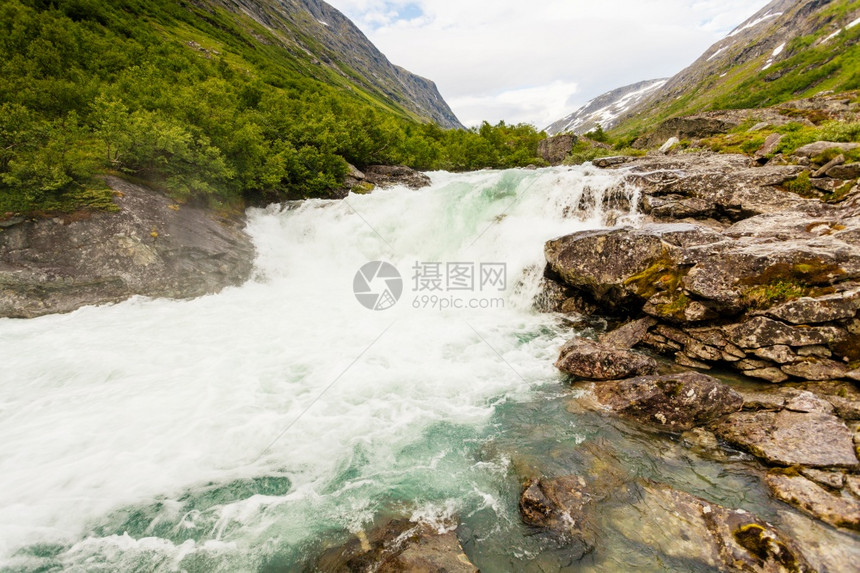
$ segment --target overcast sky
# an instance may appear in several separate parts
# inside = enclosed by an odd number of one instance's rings
[[[768,0],[537,0],[529,3],[523,0],[326,0],[347,15],[392,62],[436,82],[439,90],[462,122],[469,127],[483,120],[534,123],[539,129],[564,116],[599,94],[634,82],[673,75],[694,61],[710,46],[767,4]]]

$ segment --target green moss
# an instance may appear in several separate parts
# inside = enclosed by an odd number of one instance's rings
[[[821,295],[832,291],[832,284],[845,275],[845,271],[837,265],[819,260],[810,259],[794,263],[778,263],[769,267],[761,274],[743,279],[740,284],[747,287],[744,293],[744,298],[748,306],[755,308],[767,308],[781,302],[811,295]]]
[[[375,188],[373,184],[366,182],[360,182],[351,188],[352,193],[362,195],[371,193]]]
[[[810,288],[798,282],[782,280],[778,280],[764,285],[759,285],[751,288],[744,293],[744,298],[748,306],[754,308],[768,308],[776,304],[805,296],[810,292]]]
[[[799,176],[784,183],[783,188],[788,191],[804,197],[811,197],[816,196],[813,185],[812,185],[809,171],[805,171],[799,175]]]

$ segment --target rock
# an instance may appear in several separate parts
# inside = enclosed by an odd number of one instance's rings
[[[596,384],[594,388],[594,394],[601,405],[623,417],[671,431],[680,432],[704,425],[720,417],[740,409],[743,403],[741,396],[714,378],[700,373],[685,372],[680,374],[638,377],[626,380]]]
[[[845,377],[849,369],[842,364],[828,359],[811,357],[795,363],[782,365],[780,369],[787,374],[799,378],[816,381],[831,380]]]
[[[754,354],[759,357],[781,364],[793,362],[797,359],[797,355],[794,354],[789,346],[783,345],[765,347],[754,349]]]
[[[684,367],[705,370],[710,370],[711,366],[708,364],[695,359],[682,352],[676,352],[674,359],[677,364]]]
[[[831,294],[814,298],[810,297],[802,297],[770,308],[765,313],[769,316],[793,324],[814,324],[826,322],[831,322],[856,316],[860,307],[860,289],[851,289],[850,291]]]
[[[586,510],[594,500],[584,479],[578,476],[563,476],[565,477],[536,479],[528,482],[521,495],[519,505],[523,521],[529,525],[549,529],[566,537],[582,540],[587,552],[593,547],[594,540],[589,528],[589,517]]]
[[[813,569],[822,573],[856,573],[856,563],[860,562],[860,546],[853,532],[835,529],[800,512],[786,509],[779,512],[779,521],[780,525],[796,544],[807,559]]]
[[[679,137],[671,137],[665,141],[659,149],[659,153],[667,154],[672,148],[680,142]]]
[[[794,156],[810,158],[817,156],[830,149],[838,149],[842,151],[849,151],[860,147],[860,144],[854,143],[832,142],[821,141],[805,145],[795,150]]]
[[[772,464],[786,466],[799,465],[818,468],[860,468],[860,464],[854,451],[852,433],[843,422],[831,414],[817,413],[802,413],[786,411],[775,412],[765,411],[743,411],[731,414],[716,422],[711,429],[723,440]]]
[[[564,134],[550,137],[540,141],[538,145],[538,156],[547,162],[552,165],[560,165],[571,152],[578,139],[576,135]]]
[[[314,570],[341,573],[363,572],[394,573],[403,571],[469,573],[479,572],[464,553],[456,534],[452,531],[441,533],[426,524],[413,523],[403,518],[389,522],[367,533],[363,531],[342,546],[328,550],[318,559]]]
[[[117,302],[135,295],[175,298],[191,298],[217,292],[227,286],[242,284],[251,274],[255,250],[250,238],[243,230],[244,218],[224,219],[207,209],[188,205],[178,205],[160,193],[115,177],[107,177],[106,182],[116,191],[114,200],[120,211],[115,213],[102,212],[79,217],[21,223],[0,232],[0,317],[28,318],[56,312],[69,312],[85,305]]]
[[[618,348],[625,349],[631,348],[638,344],[645,336],[648,330],[658,322],[654,318],[647,317],[640,319],[631,321],[621,326],[610,332],[603,334],[600,338],[601,343]]]
[[[844,420],[860,420],[860,399],[855,397],[851,399],[840,396],[829,395],[825,397],[834,407],[837,415]]]
[[[638,148],[645,148],[654,147],[673,137],[681,139],[701,138],[710,137],[716,134],[726,133],[742,122],[726,116],[721,117],[705,114],[699,114],[691,116],[668,119],[658,126],[654,132],[636,140],[633,145]]]
[[[808,468],[801,468],[800,471],[801,475],[819,484],[830,488],[836,490],[842,489],[845,484],[845,474],[841,472],[836,472],[819,470]]]
[[[834,166],[826,170],[826,175],[831,178],[843,180],[850,180],[860,178],[860,163],[849,163],[851,164],[846,164]]]
[[[544,276],[540,282],[538,293],[535,297],[533,302],[535,310],[539,312],[561,312],[563,303],[571,296],[571,289],[565,285]]]
[[[764,347],[780,345],[795,346],[826,345],[840,340],[844,335],[839,329],[832,327],[804,327],[792,326],[761,316],[757,316],[743,322],[723,329],[727,337],[732,343],[743,349],[756,349]]]
[[[761,130],[765,128],[770,126],[770,123],[766,122],[767,121],[763,121],[757,123],[753,126],[747,130],[747,133],[753,133]]]
[[[402,165],[395,166],[379,165],[372,165],[365,168],[364,174],[366,181],[380,188],[388,188],[397,186],[401,186],[416,190],[431,185],[431,178],[425,174]]]
[[[845,155],[839,154],[816,171],[812,175],[812,177],[817,178],[824,177],[829,169],[836,167],[845,163]]]
[[[658,365],[652,358],[630,351],[595,342],[584,338],[574,338],[567,342],[561,349],[559,358],[555,364],[557,368],[566,373],[579,378],[594,380],[616,380],[629,377],[650,374],[656,371]]]
[[[784,136],[778,133],[771,133],[765,140],[764,145],[755,152],[754,156],[757,160],[764,159],[768,156],[774,154],[779,144]]]
[[[765,367],[761,368],[756,368],[744,371],[744,374],[751,377],[765,380],[772,383],[781,383],[789,379],[789,376],[778,368],[774,367]]]
[[[797,350],[797,355],[801,357],[808,357],[813,356],[827,358],[831,357],[832,355],[831,351],[825,346],[817,345],[807,346],[802,347]]]
[[[815,412],[819,413],[830,414],[834,413],[834,408],[831,403],[818,397],[810,391],[802,391],[797,395],[789,399],[785,405],[785,409],[794,412],[811,413]]]
[[[755,392],[738,390],[744,400],[743,407],[744,410],[771,410],[778,411],[784,408],[786,401],[786,396],[782,394],[773,392]]]
[[[831,492],[803,476],[779,472],[771,472],[765,478],[766,483],[775,497],[798,508],[802,511],[836,527],[841,527],[854,530],[860,530],[860,500],[840,492],[836,493]]]
[[[612,156],[608,157],[597,158],[592,160],[592,164],[597,167],[603,168],[607,168],[623,164],[628,162],[634,159],[630,156]]]
[[[860,500],[860,476],[854,475],[849,475],[845,477],[845,484],[849,493],[859,500]]]
[[[713,569],[735,571],[782,572],[788,571],[801,572],[811,571],[806,559],[794,543],[779,530],[746,511],[726,508],[664,485],[645,482],[634,496],[634,503],[610,510],[608,518],[619,533],[635,544],[647,546],[674,558],[698,562]],[[691,563],[689,569],[700,569]]]

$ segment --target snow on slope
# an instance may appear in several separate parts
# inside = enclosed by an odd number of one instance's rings
[[[571,114],[547,127],[545,131],[550,135],[569,132],[583,134],[595,128],[599,125],[604,129],[610,129],[617,123],[617,118],[633,107],[649,94],[666,83],[667,79],[660,79],[641,82],[610,91],[586,103]]]

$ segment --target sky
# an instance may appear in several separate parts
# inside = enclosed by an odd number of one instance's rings
[[[541,129],[604,92],[639,81],[672,76],[693,62],[710,46],[767,4],[766,0],[492,0],[326,0],[349,17],[392,62],[433,81],[462,123],[470,127],[483,122],[531,123]]]

